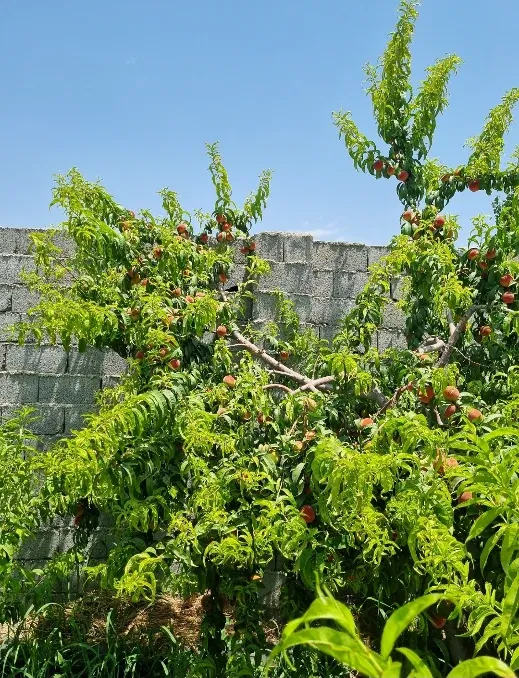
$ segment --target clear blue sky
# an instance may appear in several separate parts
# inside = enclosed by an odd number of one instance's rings
[[[397,229],[399,205],[394,194],[395,183],[356,173],[331,121],[332,110],[350,109],[366,133],[373,132],[370,104],[363,91],[363,63],[377,59],[395,22],[397,0],[260,0],[88,0],[3,0],[0,10],[0,61],[2,65],[2,103],[0,107],[0,226],[43,227],[59,220],[59,213],[48,211],[54,174],[76,166],[90,179],[98,178],[127,208],[159,210],[158,190],[166,185],[180,193],[185,209],[212,208],[212,192],[203,142],[219,141],[238,201],[250,191],[261,168],[274,169],[271,198],[261,230],[309,231],[319,238],[384,245]],[[434,153],[453,166],[466,160],[465,139],[479,132],[489,108],[497,103],[506,89],[519,84],[516,55],[519,20],[518,0],[424,0],[414,42],[414,80],[420,80],[425,66],[446,53],[457,52],[465,61],[451,86],[452,106],[440,121]],[[484,194],[459,196],[450,207],[467,225],[472,214],[489,211],[490,201]],[[519,143],[519,122],[509,135],[509,146]]]

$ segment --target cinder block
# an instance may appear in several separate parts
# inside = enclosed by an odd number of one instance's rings
[[[87,376],[107,374],[116,375],[122,374],[127,368],[127,362],[113,351],[104,351],[91,348],[81,353],[74,348],[69,352],[68,370],[69,374],[87,375]]]
[[[331,342],[335,337],[339,330],[339,327],[336,325],[320,325],[319,328],[319,335],[320,339],[325,340]]]
[[[286,293],[310,293],[312,286],[312,270],[310,266],[304,263],[287,263],[275,262],[269,261],[271,269],[269,274],[262,276],[260,284],[262,289],[267,290],[274,290],[278,289]]]
[[[274,320],[276,315],[277,303],[276,297],[267,291],[261,290],[254,293],[254,298],[253,302],[252,315],[253,320]]]
[[[5,362],[7,347],[10,344],[0,343],[0,372],[5,371],[6,371]]]
[[[113,531],[104,527],[99,527],[92,535],[88,551],[89,558],[98,559],[103,560],[107,558],[110,551],[116,544],[116,540]]]
[[[18,555],[18,559],[23,560],[42,560],[51,558],[54,553],[62,553],[70,549],[73,545],[73,530],[64,528],[62,529],[57,529],[41,531],[36,534],[33,539],[27,541],[20,550]]]
[[[58,346],[43,346],[39,347],[32,345],[8,345],[6,352],[6,370],[9,372],[35,372],[41,374],[62,374],[66,372],[67,364],[67,355],[63,348]]]
[[[30,424],[29,428],[35,435],[55,436],[63,433],[64,427],[64,411],[63,406],[57,405],[38,405],[34,413],[35,421]],[[5,421],[15,416],[16,411],[20,408],[16,405],[2,408],[2,420]]]
[[[294,303],[296,311],[302,324],[318,324],[313,317],[313,297],[309,294],[292,294],[288,296]]]
[[[0,285],[0,313],[4,313],[12,310],[11,306],[12,300],[12,286],[6,284],[4,285]]]
[[[363,290],[368,280],[368,274],[363,272],[351,273],[340,271],[335,271],[334,278],[334,288],[333,293],[335,297],[355,300],[357,296]]]
[[[402,278],[392,279],[390,290],[390,295],[392,299],[397,301],[401,299],[403,295],[404,281]]]
[[[10,374],[6,372],[0,372],[0,403],[7,405],[15,404],[19,405],[38,402],[38,375],[32,374]]]
[[[0,228],[0,253],[13,254],[29,254],[30,238],[30,233],[35,229],[4,228]]]
[[[387,247],[375,246],[371,246],[368,248],[368,267],[374,263],[378,262],[381,258],[389,253],[389,249]]]
[[[389,302],[386,306],[384,310],[384,314],[383,318],[382,327],[388,329],[397,329],[401,330],[405,327],[405,323],[406,317],[402,310],[393,302]]]
[[[10,328],[14,324],[19,322],[22,318],[21,314],[8,311],[7,312],[0,314],[0,341],[11,341],[15,339],[15,335]]]
[[[25,313],[38,304],[40,297],[39,293],[32,292],[22,285],[14,285],[12,292],[12,310],[16,312]]]
[[[64,231],[63,231],[55,235],[54,239],[54,244],[62,250],[62,258],[68,258],[75,253],[75,244],[71,237]]]
[[[227,282],[223,285],[223,289],[227,290],[236,286],[246,280],[246,269],[244,265],[236,265],[231,268]]]
[[[0,254],[0,283],[11,284],[20,282],[20,275],[23,270],[29,271],[33,271],[35,267],[33,256],[12,254]]]
[[[283,260],[286,262],[300,262],[312,265],[313,257],[313,237],[309,235],[283,233]]]
[[[283,261],[283,254],[284,250],[283,241],[284,234],[280,233],[262,232],[253,236],[256,244],[256,252],[261,258],[273,261]]]
[[[311,297],[311,313],[308,320],[312,323],[318,325],[337,325],[344,315],[350,311],[354,304],[353,299],[336,298],[326,299],[322,299],[315,297]]]
[[[377,333],[378,351],[383,352],[389,348],[406,349],[407,347],[407,343],[403,332],[397,330],[393,330],[380,329]]]
[[[96,408],[93,404],[91,405],[66,405],[64,408],[64,432],[68,435],[73,430],[79,430],[85,427],[86,423],[83,417],[83,415],[94,412]]]
[[[50,376],[42,375],[38,377],[39,381],[39,402],[46,403],[81,404],[88,404],[93,403],[95,394],[101,385],[99,376],[92,377],[71,375]]]
[[[334,275],[332,270],[314,270],[312,272],[312,285],[310,291],[311,295],[323,298],[328,298],[333,296]]]
[[[366,271],[368,266],[368,248],[364,245],[360,244],[338,243],[332,243],[317,241],[313,243],[313,263],[315,268],[329,268],[349,272]]]
[[[262,581],[263,585],[263,589],[260,594],[263,600],[263,604],[268,608],[274,610],[278,610],[280,606],[282,590],[287,578],[285,574],[281,572],[265,572]]]
[[[115,387],[119,385],[121,379],[119,376],[111,375],[107,375],[102,377],[102,388],[111,388]]]

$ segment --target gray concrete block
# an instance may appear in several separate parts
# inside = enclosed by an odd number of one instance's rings
[[[0,343],[0,372],[5,371],[6,371],[5,362],[6,353],[8,344],[3,343],[5,344]]]
[[[12,286],[5,284],[0,285],[0,313],[4,313],[12,310],[11,306],[12,300],[12,290],[13,290]]]
[[[386,306],[384,310],[384,315],[382,325],[383,328],[390,329],[403,329],[405,325],[405,315],[401,309],[393,302],[389,302]]]
[[[29,428],[35,435],[55,436],[63,433],[64,427],[64,411],[63,406],[57,405],[38,405],[34,413],[35,421],[30,424]],[[17,405],[2,407],[2,421],[12,418],[16,413],[19,408]]]
[[[260,591],[260,595],[263,600],[264,605],[268,608],[274,610],[278,610],[280,606],[282,589],[286,581],[287,577],[284,573],[280,572],[268,571],[264,573],[262,583],[262,590]]]
[[[64,435],[62,431],[62,433],[55,435],[51,435],[39,434],[37,439],[34,441],[33,446],[37,449],[41,451],[47,451],[51,448],[61,440],[62,440]]]
[[[377,333],[377,341],[378,349],[381,353],[389,348],[403,349],[407,349],[407,343],[403,332],[396,330],[392,330],[380,329]]]
[[[255,234],[253,238],[256,244],[256,252],[261,258],[273,261],[283,261],[283,254],[284,250],[283,239],[284,234],[278,233],[262,232],[264,233]]]
[[[101,381],[99,376],[86,377],[88,376],[71,375],[52,376],[42,375],[38,377],[39,381],[39,391],[38,396],[39,402],[46,403],[81,404],[89,404],[94,402],[94,398],[96,391],[101,387]]]
[[[351,273],[352,272],[335,271],[334,276],[334,284],[333,295],[336,297],[350,299],[356,299],[357,295],[361,293],[365,286],[368,280],[368,274],[363,272]]]
[[[270,290],[278,289],[286,293],[311,293],[313,278],[311,267],[304,263],[286,263],[269,261],[271,269],[270,273],[262,277],[260,281],[261,289]]]
[[[12,290],[12,310],[16,312],[25,313],[38,304],[40,297],[39,293],[32,292],[22,285],[15,285]]]
[[[22,318],[21,314],[8,311],[7,312],[0,314],[0,341],[11,341],[16,338],[10,328],[14,324],[20,322]]]
[[[75,244],[71,237],[64,231],[63,231],[55,235],[54,239],[54,244],[62,250],[62,255],[59,257],[68,258],[75,253]]]
[[[276,295],[271,294],[267,291],[262,290],[254,293],[254,298],[252,312],[252,320],[274,320],[276,315],[277,303]]]
[[[245,265],[238,264],[232,267],[229,273],[227,282],[223,285],[223,289],[227,290],[238,285],[246,280],[246,272]]]
[[[351,299],[338,298],[322,299],[315,297],[311,297],[311,313],[307,321],[317,325],[338,325],[339,322],[352,308],[355,302]]]
[[[93,532],[90,542],[88,552],[89,558],[103,560],[107,558],[110,551],[116,544],[116,540],[113,531],[105,527],[101,527]]]
[[[113,351],[106,351],[91,348],[81,353],[74,348],[69,352],[68,371],[70,374],[89,375],[87,376],[107,374],[116,375],[122,374],[127,368],[127,362]]]
[[[1,228],[0,229],[0,253],[13,254],[29,254],[30,238],[30,233],[37,229],[2,228]]]
[[[390,293],[391,299],[398,301],[403,298],[404,279],[398,278],[391,281]]]
[[[0,283],[5,284],[20,283],[20,275],[23,270],[29,271],[33,271],[35,267],[34,260],[32,256],[12,254],[0,254]]]
[[[112,388],[118,386],[121,380],[119,376],[111,375],[107,375],[102,377],[102,388]]]
[[[339,330],[338,325],[319,325],[319,335],[320,339],[325,340],[331,342],[335,337]]]
[[[0,403],[6,405],[18,405],[38,402],[38,375],[32,374],[10,374],[6,372],[0,372]]]
[[[96,408],[94,405],[66,405],[64,408],[64,428],[65,434],[69,434],[73,430],[78,430],[84,428],[86,423],[82,415],[94,412]]]
[[[73,545],[73,529],[64,529],[57,529],[41,531],[36,534],[33,539],[27,541],[20,550],[18,555],[18,559],[23,560],[42,560],[51,558],[54,553],[62,553],[70,549]]]
[[[66,372],[67,366],[67,354],[62,347],[56,346],[43,346],[39,347],[32,345],[8,345],[6,352],[6,370],[9,372],[33,372],[41,374],[62,374]]]
[[[300,262],[312,265],[313,259],[313,237],[309,235],[283,233],[283,260],[286,262]]]
[[[327,298],[333,296],[333,287],[334,283],[333,272],[332,270],[314,270],[312,272],[312,283],[310,293],[315,296],[322,298]]]
[[[378,262],[381,258],[389,253],[389,249],[386,247],[376,246],[372,246],[368,248],[368,266],[370,266],[374,263]]]
[[[313,243],[313,264],[315,268],[329,268],[349,272],[366,271],[368,266],[368,249],[365,245],[359,244],[337,243],[332,243],[317,241]]]

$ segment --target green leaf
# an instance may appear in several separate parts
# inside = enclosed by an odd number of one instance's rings
[[[414,651],[408,648],[403,647],[401,648],[397,648],[397,651],[404,655],[411,663],[414,670],[409,674],[408,678],[434,678],[429,668],[422,658],[417,655]]]
[[[275,647],[268,660],[269,665],[277,655],[293,646],[306,645],[325,653],[340,662],[370,678],[381,678],[385,662],[382,662],[378,656],[363,645],[361,641],[355,640],[345,633],[326,627],[310,628],[290,634]]]
[[[466,541],[469,541],[480,535],[485,529],[489,525],[492,523],[495,518],[503,512],[504,508],[505,507],[499,506],[491,509],[487,511],[478,518],[473,524]]]
[[[519,574],[517,574],[510,587],[503,602],[501,620],[501,635],[506,639],[519,606]]]
[[[462,662],[447,675],[447,678],[472,678],[489,673],[505,678],[515,678],[514,672],[503,662],[495,658],[489,657],[478,657]]]
[[[385,660],[389,657],[396,641],[401,634],[417,616],[429,607],[441,599],[441,594],[429,594],[410,602],[393,612],[386,624],[383,631],[381,641],[381,655]]]

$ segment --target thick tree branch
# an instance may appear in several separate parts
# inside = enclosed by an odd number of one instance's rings
[[[486,305],[473,305],[465,312],[456,326],[453,333],[451,335],[441,356],[435,365],[436,368],[444,367],[448,364],[456,344],[466,329],[468,321],[475,312],[486,308]]]
[[[303,385],[307,385],[308,389],[314,392],[318,392],[318,389],[312,384],[312,380],[305,376],[289,368],[282,363],[271,356],[267,352],[251,342],[236,329],[231,331],[231,336],[245,348],[249,352],[256,357],[260,359],[272,368],[277,372],[293,379]]]
[[[293,370],[271,356],[265,351],[249,340],[236,328],[231,331],[231,337],[236,340],[237,344],[264,362],[271,367],[273,372],[277,374],[292,378],[302,386],[294,392],[310,390],[315,393],[320,391],[327,390],[329,384],[335,380],[332,375],[315,379],[311,379],[300,373]],[[374,401],[381,407],[385,407],[390,402],[378,388],[374,388],[369,392],[361,396]],[[225,301],[229,300],[224,292],[220,292],[221,298]],[[287,387],[285,387],[287,392],[294,393]]]

